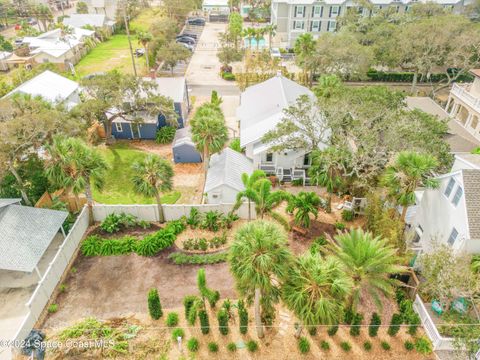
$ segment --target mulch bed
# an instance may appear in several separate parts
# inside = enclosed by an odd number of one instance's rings
[[[305,236],[292,231],[289,234],[289,240],[288,244],[290,248],[295,255],[299,255],[303,253],[308,250],[311,245],[316,238],[323,235],[328,235],[333,237],[337,233],[334,225],[326,223],[321,222],[316,220],[312,220],[310,228]],[[291,225],[293,226],[293,222]]]
[[[157,223],[150,223],[150,227],[146,229],[138,226],[130,228],[124,228],[117,232],[111,233],[111,234],[101,229],[100,224],[95,225],[90,228],[87,233],[87,236],[98,235],[105,239],[120,238],[126,236],[130,236],[140,238],[152,233],[159,231],[163,227]]]

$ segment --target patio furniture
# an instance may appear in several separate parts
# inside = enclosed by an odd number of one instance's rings
[[[467,311],[468,307],[467,300],[466,302],[465,298],[458,298],[453,302],[451,306],[452,310],[454,310],[462,314],[465,314]]]
[[[432,312],[433,311],[438,315],[440,316],[443,312],[442,306],[441,305],[439,301],[435,300],[431,303]]]

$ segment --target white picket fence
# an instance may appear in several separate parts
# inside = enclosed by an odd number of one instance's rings
[[[432,343],[434,350],[455,350],[453,343],[454,339],[453,338],[443,337],[439,332],[435,324],[427,310],[424,303],[417,293],[414,303],[414,309],[418,314],[420,318],[425,331]]]

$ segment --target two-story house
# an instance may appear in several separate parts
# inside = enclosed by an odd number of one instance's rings
[[[372,5],[367,7],[356,1],[348,0],[272,0],[271,5],[271,23],[277,26],[277,34],[274,40],[275,46],[290,48],[294,46],[296,38],[301,34],[307,32],[312,33],[315,38],[325,32],[334,32],[337,28],[337,18],[348,11],[354,11],[365,16],[372,16],[375,12],[388,7],[394,7],[395,11],[400,12],[408,12],[414,4],[419,2],[418,0],[365,0]],[[472,0],[432,0],[457,13],[463,12],[464,7]],[[421,0],[420,2],[426,2],[426,0]]]
[[[475,69],[470,71],[474,75],[474,79],[473,83],[465,84],[460,84],[454,83],[449,96],[445,110],[449,113],[450,117],[454,119],[457,123],[463,127],[480,142],[480,69]]]
[[[240,105],[236,112],[240,122],[240,145],[245,148],[245,155],[253,161],[254,168],[263,170],[268,174],[276,175],[280,180],[287,181],[298,179],[307,180],[307,170],[310,166],[311,160],[309,151],[304,149],[287,150],[279,152],[272,151],[270,144],[262,143],[262,137],[269,131],[274,129],[285,117],[283,110],[294,104],[301,95],[306,95],[313,98],[314,94],[307,88],[281,75],[281,73],[261,83],[249,87],[241,94]]]
[[[468,154],[458,154],[450,173],[437,177],[441,185],[436,189],[426,189],[418,195],[419,202],[415,216],[412,222],[413,239],[411,247],[418,253],[428,252],[437,244],[448,244],[455,251],[464,251],[468,253],[480,253],[480,155]]]

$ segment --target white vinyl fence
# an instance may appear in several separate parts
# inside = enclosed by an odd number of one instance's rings
[[[432,343],[434,350],[454,350],[453,338],[443,337],[439,332],[435,324],[427,310],[421,298],[417,293],[414,303],[414,309],[418,314],[420,318],[425,331]]]
[[[59,282],[66,268],[70,262],[87,229],[89,225],[88,207],[84,207],[70,231],[59,248],[56,254],[36,288],[30,299],[26,305],[29,311],[20,328],[17,332],[15,339],[21,341],[29,334],[48,302],[55,288]]]
[[[158,208],[156,204],[144,205],[110,205],[96,204],[93,209],[94,219],[99,222],[104,220],[106,216],[112,213],[124,213],[136,216],[138,219],[148,221],[158,221]],[[192,208],[197,208],[200,213],[205,213],[209,211],[217,211],[226,215],[232,210],[234,204],[204,204],[200,205],[178,204],[171,205],[162,205],[163,210],[166,221],[176,220],[181,218],[183,216],[188,216]],[[248,203],[243,203],[236,212],[241,219],[248,219]],[[255,205],[251,204],[251,218],[255,220]]]

